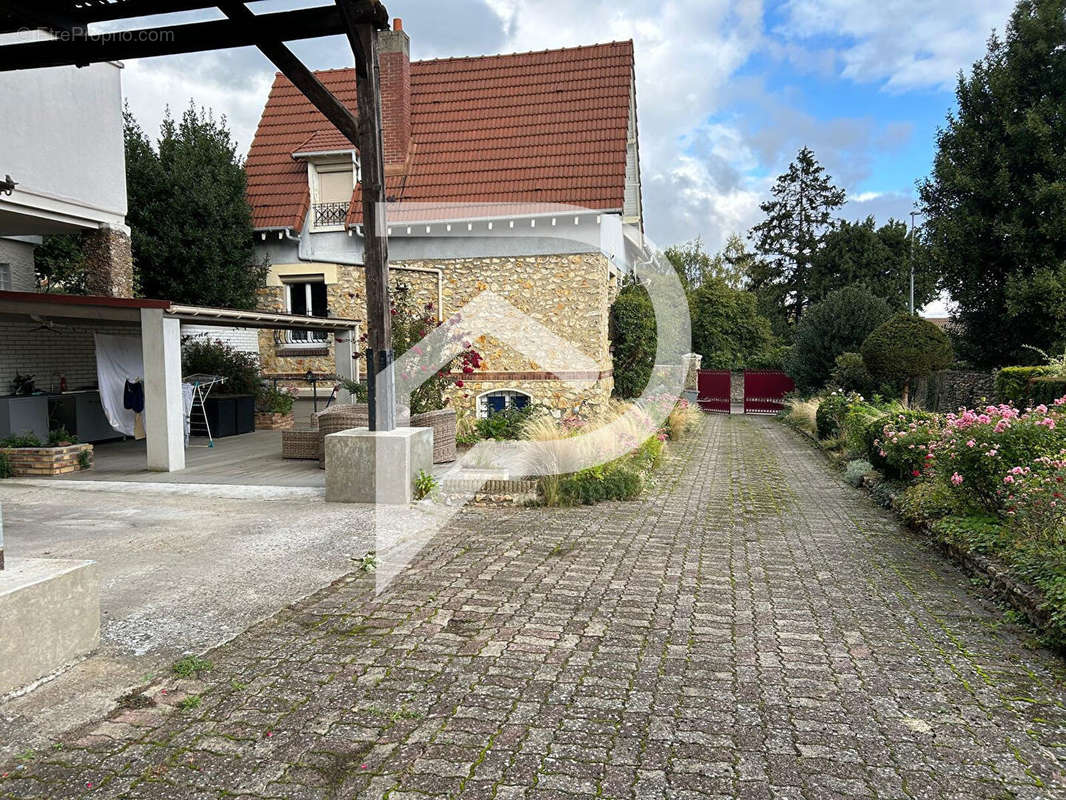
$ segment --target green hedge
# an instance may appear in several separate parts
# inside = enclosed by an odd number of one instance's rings
[[[995,375],[995,391],[997,399],[1001,402],[1008,402],[1020,408],[1029,405],[1031,389],[1030,382],[1035,379],[1049,376],[1054,374],[1054,368],[1047,366],[1016,366],[1001,368]]]
[[[1033,405],[1042,404],[1052,406],[1060,398],[1066,395],[1066,376],[1048,376],[1034,379],[1031,392]]]

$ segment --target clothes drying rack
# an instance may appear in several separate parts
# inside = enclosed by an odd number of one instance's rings
[[[205,445],[194,445],[198,447],[213,448],[214,443],[209,420],[206,410],[206,400],[214,387],[225,383],[226,378],[218,375],[202,374],[195,374],[184,377],[183,381],[193,385],[193,400],[188,419],[190,430],[190,435],[206,436],[209,442]],[[199,411],[200,421],[196,420],[196,412]]]

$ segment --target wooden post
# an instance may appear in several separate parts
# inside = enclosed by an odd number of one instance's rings
[[[361,3],[351,0],[334,0],[348,23],[348,36],[355,56],[359,120],[359,148],[361,175],[364,236],[364,254],[367,294],[369,425],[371,431],[393,431],[396,426],[394,377],[392,370],[394,355],[391,345],[391,308],[388,284],[388,253],[384,158],[380,87],[377,48],[377,26],[365,21],[365,0]],[[376,6],[376,0],[368,0]]]

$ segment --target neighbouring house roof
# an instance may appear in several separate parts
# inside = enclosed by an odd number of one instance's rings
[[[411,62],[411,144],[407,164],[388,168],[387,195],[401,203],[551,203],[576,205],[601,210],[622,210],[625,198],[628,129],[634,69],[633,42],[619,43],[519,54]],[[351,146],[287,79],[279,74],[275,79],[247,159],[248,196],[256,229],[301,228],[310,202],[306,167],[293,154],[349,150]],[[354,69],[321,71],[315,74],[352,112],[357,114]],[[349,223],[359,212],[358,203],[353,203]]]
[[[932,323],[942,329],[946,329],[953,327],[954,323],[950,317],[925,317],[926,321]]]

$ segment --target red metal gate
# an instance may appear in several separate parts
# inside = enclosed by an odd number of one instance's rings
[[[731,401],[731,373],[727,371],[712,371],[700,370],[698,374],[698,388],[697,401],[703,411],[729,413]]]
[[[787,374],[777,371],[744,371],[744,414],[774,414],[784,409],[783,400],[786,394],[794,390],[795,386],[793,381]]]

